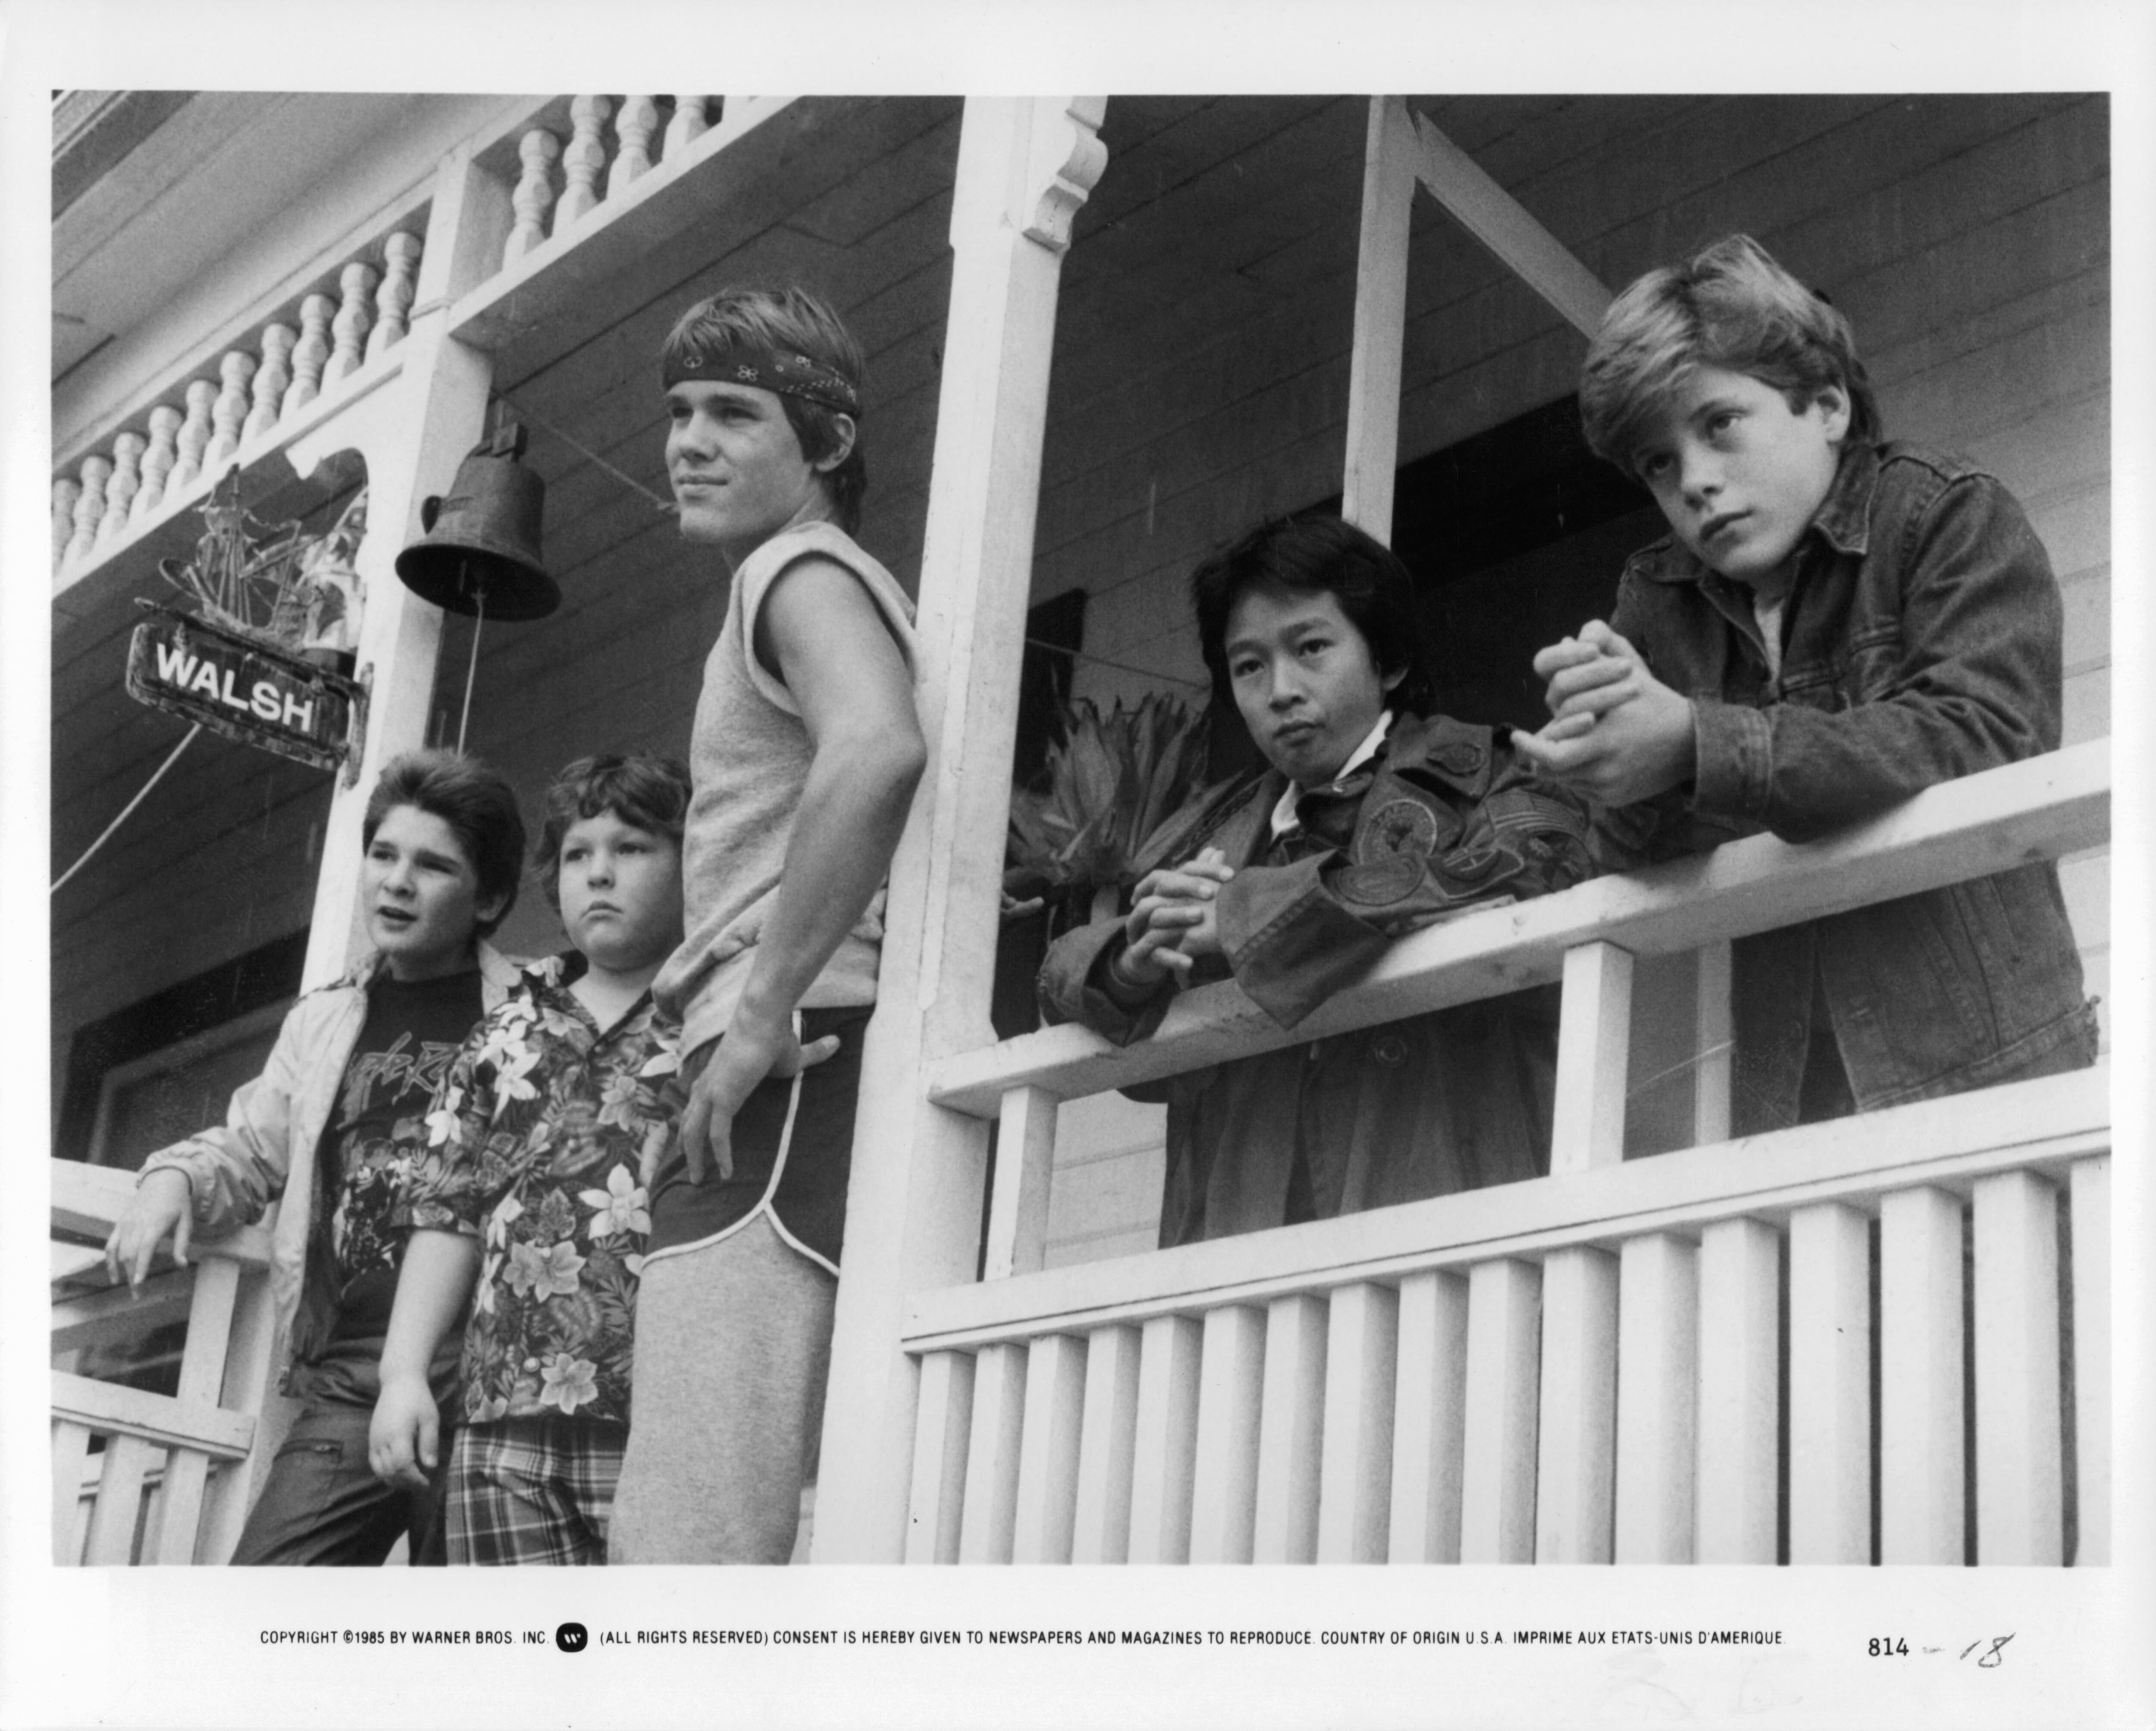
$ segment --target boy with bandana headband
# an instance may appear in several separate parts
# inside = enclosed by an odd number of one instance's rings
[[[634,1414],[608,1537],[613,1562],[786,1561],[820,1426],[863,1035],[875,1000],[883,882],[927,755],[914,709],[912,607],[894,578],[852,540],[866,477],[859,433],[861,351],[830,309],[812,294],[729,289],[688,310],[665,341],[662,365],[671,419],[666,455],[684,538],[716,548],[731,580],[727,613],[706,668],[690,746],[693,793],[683,844],[686,938],[653,986],[661,1006],[680,1018],[685,1104],[678,1137],[655,1174],[634,1345]]]

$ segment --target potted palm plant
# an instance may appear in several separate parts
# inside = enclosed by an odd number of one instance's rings
[[[1051,909],[1050,934],[1116,910],[1122,894],[1135,883],[1137,850],[1157,827],[1189,798],[1202,781],[1206,756],[1206,714],[1175,699],[1152,693],[1127,709],[1120,699],[1105,713],[1089,699],[1075,699],[1063,713],[1060,740],[1049,748],[1044,788],[1013,793],[1004,888],[1014,898],[1041,897]]]

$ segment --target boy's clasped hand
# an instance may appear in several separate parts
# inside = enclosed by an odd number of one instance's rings
[[[1151,991],[1172,976],[1178,984],[1187,984],[1196,958],[1221,953],[1217,922],[1219,889],[1235,875],[1220,849],[1210,847],[1182,866],[1151,872],[1137,885],[1132,909],[1125,923],[1126,947],[1111,965],[1119,984],[1135,991]]]
[[[1631,645],[1601,620],[1594,620],[1579,632],[1541,650],[1533,659],[1534,671],[1546,682],[1545,699],[1553,720],[1536,735],[1513,734],[1513,747],[1543,774],[1605,806],[1625,805],[1651,797],[1689,780],[1694,770],[1692,704],[1656,679]]]

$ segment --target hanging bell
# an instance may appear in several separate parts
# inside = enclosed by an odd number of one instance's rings
[[[560,588],[542,568],[540,540],[544,493],[542,479],[517,462],[526,448],[526,428],[512,421],[464,458],[449,495],[429,497],[422,504],[423,538],[398,553],[394,567],[408,589],[449,612],[502,621],[532,620],[548,616],[560,606]]]

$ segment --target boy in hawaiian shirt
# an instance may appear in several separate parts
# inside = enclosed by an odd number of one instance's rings
[[[646,1182],[679,1099],[667,1086],[677,1068],[677,1031],[656,1011],[649,983],[682,937],[680,840],[690,784],[680,765],[654,757],[602,755],[570,764],[551,786],[535,866],[576,950],[527,968],[523,989],[479,1025],[454,1065],[406,1193],[412,1236],[382,1358],[382,1391],[370,1433],[370,1465],[384,1481],[408,1483],[434,1463],[439,1441],[424,1367],[477,1284],[461,1362],[465,1426],[451,1450],[447,1497],[449,1560],[453,1564],[601,1564],[629,1422],[634,1294],[649,1221]]]

